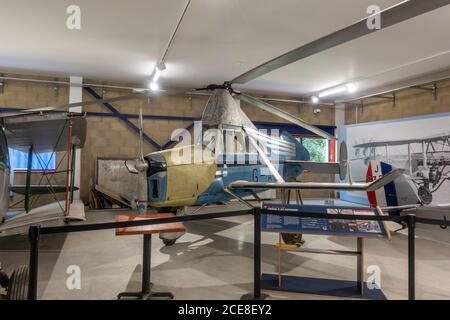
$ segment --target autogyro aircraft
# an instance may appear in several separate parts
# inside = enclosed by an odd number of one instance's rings
[[[395,170],[373,181],[365,183],[358,182],[340,183],[295,182],[296,178],[306,171],[319,173],[338,174],[344,179],[347,169],[345,157],[341,157],[341,163],[323,163],[310,161],[310,154],[301,143],[285,132],[274,136],[259,131],[239,106],[241,100],[300,126],[326,139],[335,140],[333,136],[301,119],[271,105],[248,95],[234,91],[229,82],[222,85],[212,85],[199,90],[208,90],[212,92],[203,112],[202,121],[203,137],[199,137],[192,143],[182,140],[181,146],[166,150],[152,153],[145,156],[141,153],[138,159],[125,162],[129,171],[140,175],[139,182],[141,192],[147,193],[141,195],[141,199],[147,199],[149,205],[163,211],[171,211],[181,213],[181,209],[190,206],[204,206],[210,203],[224,202],[234,199],[247,203],[243,198],[250,197],[260,201],[258,194],[271,189],[296,190],[309,189],[374,191],[391,182],[401,174],[401,170]],[[166,245],[174,244],[180,234],[162,234],[161,238]]]

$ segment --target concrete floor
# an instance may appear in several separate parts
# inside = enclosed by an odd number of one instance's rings
[[[187,223],[188,232],[173,247],[164,247],[156,235],[152,247],[152,278],[156,291],[172,291],[177,299],[238,299],[244,294],[252,290],[253,280],[253,220],[251,216]],[[142,236],[116,237],[113,230],[43,236],[40,255],[38,299],[114,299],[120,291],[140,291]],[[417,264],[417,299],[450,299],[450,231],[427,225],[418,225],[416,246]],[[381,271],[381,287],[388,299],[405,299],[407,295],[407,232],[402,231],[393,235],[392,241],[368,238],[365,242],[365,266],[378,265]],[[355,280],[355,257],[291,253],[283,253],[283,274],[323,278]],[[0,239],[0,260],[7,272],[20,265],[28,263],[28,244],[26,235]],[[268,273],[277,273],[278,255],[273,245],[278,239],[278,234],[262,233],[262,271]],[[340,237],[305,236],[307,248],[355,249],[355,239]],[[81,267],[81,290],[67,290],[66,281],[69,276],[66,272],[71,264]],[[332,299],[332,297],[276,292],[269,292],[275,299]],[[115,215],[125,212],[88,212],[89,222],[112,221]],[[204,212],[219,210],[216,208],[207,208]]]

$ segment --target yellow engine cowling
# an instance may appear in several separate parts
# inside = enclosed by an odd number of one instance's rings
[[[162,151],[157,153],[165,159],[166,163],[166,172],[165,197],[163,201],[153,202],[149,204],[154,207],[176,207],[191,206],[195,204],[199,196],[208,189],[215,177],[217,166],[214,154],[208,149],[197,146],[188,146],[186,147],[178,148]]]

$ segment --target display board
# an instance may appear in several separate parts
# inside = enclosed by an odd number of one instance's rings
[[[281,216],[273,214],[263,214],[261,218],[262,230],[267,232],[290,233],[315,234],[322,235],[333,235],[363,237],[383,237],[390,238],[390,234],[385,224],[381,221],[351,220],[303,217]],[[344,214],[353,215],[376,216],[382,214],[380,210],[371,208],[364,207],[360,208],[350,207],[310,205],[299,205],[275,203],[263,203],[263,209],[278,211],[290,211],[302,213]]]

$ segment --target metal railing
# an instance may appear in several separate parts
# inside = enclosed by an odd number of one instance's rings
[[[284,216],[346,220],[385,221],[391,221],[399,223],[405,223],[408,227],[408,300],[415,300],[415,229],[417,223],[429,224],[439,226],[444,230],[450,225],[445,216],[443,220],[423,218],[419,218],[414,214],[410,214],[403,216],[377,216],[338,214],[325,214],[318,212],[310,212],[306,213],[298,212],[273,210],[257,208],[251,209],[217,213],[200,214],[196,215],[133,221],[100,223],[48,227],[32,226],[29,230],[30,252],[29,269],[28,300],[37,300],[38,267],[39,261],[39,243],[41,235],[64,233],[82,232],[111,229],[180,222],[199,221],[220,218],[250,215],[254,215],[254,284],[253,293],[244,296],[243,298],[260,299],[264,298],[261,294],[261,214],[269,214],[279,216]]]

